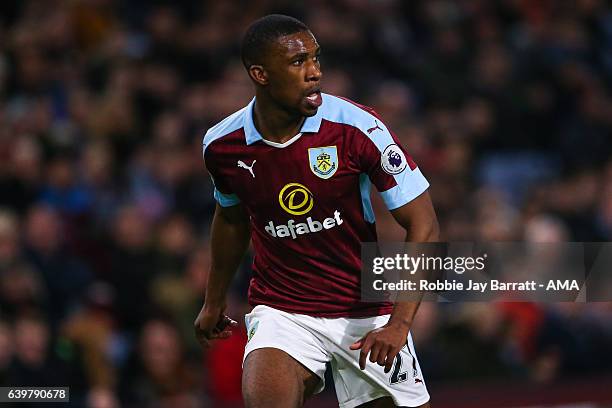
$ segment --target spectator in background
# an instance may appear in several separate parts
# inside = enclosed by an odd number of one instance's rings
[[[10,365],[12,361],[14,349],[13,338],[13,333],[10,326],[7,321],[0,320],[0,384],[7,384],[10,378],[8,377]]]
[[[152,246],[152,227],[147,217],[142,215],[135,206],[128,205],[119,209],[112,223],[112,241],[110,267],[105,278],[115,291],[114,301],[115,311],[121,328],[131,333],[136,332],[144,322],[152,307],[150,293],[150,284],[157,274],[158,270],[155,264],[156,254],[155,250]],[[134,295],[138,293],[138,302],[134,301]]]
[[[93,389],[89,394],[87,398],[86,403],[88,408],[116,408],[120,407],[119,401],[113,392],[106,389]]]
[[[74,165],[75,160],[65,156],[53,159],[48,166],[47,180],[41,191],[40,201],[69,218],[75,218],[90,211],[91,209],[93,198],[83,186],[78,184],[76,179],[77,173]]]
[[[192,320],[187,318],[189,312],[197,313],[204,288],[201,279],[207,275],[204,271],[209,262],[207,249],[195,248],[196,240],[192,227],[183,216],[176,215],[163,222],[158,231],[158,256],[156,263],[159,273],[150,284],[152,301],[158,308],[171,315],[182,337],[190,340],[192,331]],[[189,349],[196,345],[194,340],[193,344],[189,344]]]
[[[145,323],[140,334],[136,358],[125,370],[122,383],[121,399],[124,406],[131,407],[148,406],[154,404],[164,407],[180,406],[185,407],[191,407],[202,406],[197,385],[196,371],[186,360],[178,333],[173,324],[163,319],[151,319]]]
[[[11,316],[17,316],[42,309],[48,304],[47,299],[46,286],[42,280],[40,274],[24,263],[15,263],[3,269],[0,274],[0,305],[3,311]]]
[[[114,152],[109,144],[105,142],[94,140],[85,146],[80,161],[80,165],[78,169],[86,196],[90,197],[91,201],[91,213],[93,228],[97,231],[103,229],[105,224],[111,222],[112,216],[119,206],[119,197],[122,185],[115,182],[116,170],[118,165],[115,161]]]
[[[4,268],[18,261],[21,250],[19,232],[19,219],[13,212],[0,207],[0,268]]]
[[[71,401],[78,404],[82,399],[85,387],[81,366],[78,356],[71,354],[69,349],[54,348],[57,344],[53,342],[48,324],[41,318],[34,315],[20,317],[16,320],[13,327],[14,337],[14,358],[6,374],[8,380],[7,385],[12,386],[21,386],[25,385],[43,387],[70,385]]]
[[[56,212],[46,206],[36,206],[31,208],[27,216],[24,227],[25,243],[25,256],[28,262],[38,271],[47,289],[47,303],[44,309],[48,315],[51,326],[55,329],[62,319],[66,317],[79,306],[83,292],[91,282],[91,275],[87,266],[71,255],[66,245],[61,221]]]
[[[0,205],[6,206],[22,216],[37,196],[41,181],[41,177],[44,165],[42,157],[42,151],[39,142],[26,134],[18,133],[18,137],[9,139],[13,142],[7,145],[6,140],[8,136],[4,136],[5,143],[0,138],[0,146],[4,146],[0,151],[4,151],[6,156],[0,161]]]
[[[78,349],[82,357],[84,371],[87,377],[87,382],[96,395],[102,396],[113,391],[118,386],[115,366],[127,357],[116,350],[119,339],[115,332],[116,323],[112,312],[113,290],[101,282],[96,282],[87,291],[86,300],[82,308],[68,318],[62,326],[60,332],[60,337],[63,342],[71,344],[73,348]]]

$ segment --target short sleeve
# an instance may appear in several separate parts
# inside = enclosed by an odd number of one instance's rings
[[[361,143],[357,143],[359,147],[358,153],[360,169],[366,174],[379,192],[386,206],[390,210],[398,208],[412,201],[428,189],[429,183],[398,139],[380,120],[376,118],[374,127],[363,132],[357,128],[358,135],[361,139]]]
[[[237,195],[231,191],[229,187],[225,183],[222,177],[218,175],[218,170],[216,167],[216,161],[210,157],[211,153],[206,151],[206,150],[203,146],[203,156],[206,167],[211,177],[212,183],[213,181],[214,191],[213,196],[220,206],[227,207],[235,206],[241,202]]]

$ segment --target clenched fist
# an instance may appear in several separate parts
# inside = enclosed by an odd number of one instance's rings
[[[232,328],[237,326],[237,322],[224,314],[224,308],[211,309],[203,306],[194,323],[194,329],[196,337],[200,344],[205,348],[210,347],[210,341],[216,339],[224,339],[230,337],[232,334]]]

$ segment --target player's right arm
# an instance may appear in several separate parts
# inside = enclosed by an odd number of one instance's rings
[[[211,340],[219,338],[228,338],[231,334],[231,327],[237,324],[224,314],[226,303],[226,296],[232,280],[247,250],[251,235],[249,218],[242,204],[235,205],[224,207],[217,204],[212,224],[211,235],[211,248],[212,258],[204,304],[194,324],[196,336],[202,346],[208,347]]]

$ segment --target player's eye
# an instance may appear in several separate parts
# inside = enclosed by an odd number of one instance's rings
[[[292,62],[292,65],[295,66],[299,66],[303,64],[304,60],[305,59],[301,58],[299,59],[298,59]]]

